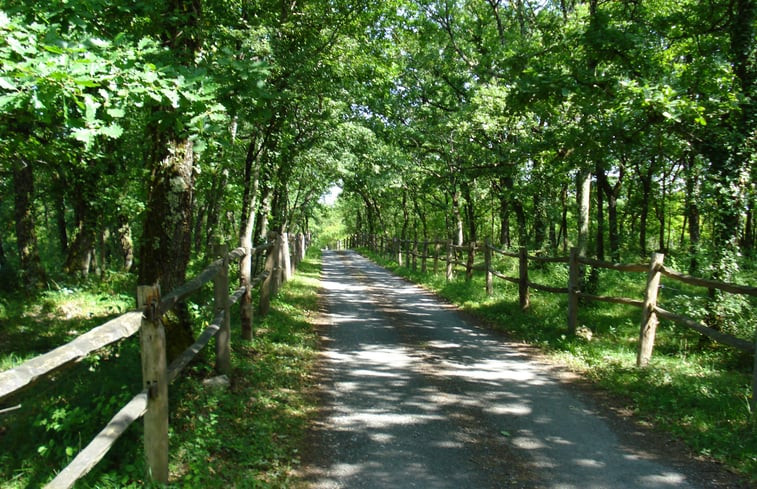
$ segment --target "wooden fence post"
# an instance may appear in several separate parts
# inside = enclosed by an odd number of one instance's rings
[[[657,316],[654,310],[657,302],[658,293],[661,274],[660,273],[664,258],[664,254],[655,252],[653,253],[649,268],[643,304],[640,331],[639,345],[637,356],[637,367],[643,367],[649,364],[653,350],[656,330],[658,322]]]
[[[446,280],[451,281],[453,276],[454,264],[453,260],[455,259],[453,252],[454,252],[453,243],[450,239],[447,244],[447,256],[446,263],[447,261],[446,276]]]
[[[412,270],[415,271],[417,270],[417,262],[418,244],[417,239],[416,239],[412,241]]]
[[[529,309],[530,303],[528,285],[528,256],[526,247],[519,247],[519,301],[521,309],[524,310]]]
[[[395,245],[396,243],[396,252],[397,262],[399,266],[402,266],[402,240],[399,238],[395,238],[396,240]]]
[[[160,318],[155,316],[160,297],[159,285],[153,286],[139,286],[137,292],[138,308],[144,309],[140,331],[140,337],[143,383],[143,387],[148,389],[147,408],[144,417],[144,448],[150,479],[163,484],[168,483],[168,388],[166,364],[166,347],[165,332]]]
[[[279,286],[292,278],[292,271],[290,257],[290,251],[288,233],[285,232],[280,234],[278,238],[279,242],[279,262],[281,269],[281,278],[279,284]]]
[[[214,309],[217,314],[222,309],[224,312],[224,317],[217,334],[215,347],[216,353],[216,362],[215,367],[218,374],[227,374],[230,370],[231,366],[230,351],[230,311],[229,288],[229,271],[228,245],[224,244],[218,244],[214,246],[214,255],[219,256],[223,258],[223,266],[220,272],[213,280],[214,286]]]
[[[299,266],[305,258],[305,237],[303,233],[298,233],[295,238],[296,240],[295,244],[295,248],[296,260],[295,258],[296,267],[300,267]]]
[[[573,247],[570,249],[569,262],[568,295],[568,330],[569,334],[575,334],[577,329],[579,297],[578,294],[579,290],[580,270],[579,255],[578,248]]]
[[[471,281],[473,276],[473,267],[475,258],[476,246],[476,241],[470,241],[468,248],[468,253],[466,263],[466,282]]]
[[[491,243],[488,237],[485,242],[484,249],[484,255],[486,274],[486,292],[487,296],[493,295],[493,285],[492,262],[492,256]]]

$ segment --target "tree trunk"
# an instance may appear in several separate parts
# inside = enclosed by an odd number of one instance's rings
[[[2,234],[0,234],[0,270],[4,269],[7,263],[4,248]]]
[[[499,243],[504,248],[508,248],[511,246],[510,225],[510,193],[512,185],[512,179],[510,178],[500,177],[499,182],[494,184],[498,193],[499,205],[499,214],[500,224]],[[510,185],[508,188],[508,181]]]
[[[127,217],[123,215],[118,215],[118,239],[123,260],[122,271],[129,272],[133,264],[134,252],[131,227]]]
[[[260,203],[256,219],[255,232],[255,242],[266,242],[269,229],[269,215],[271,207],[272,190],[269,185],[265,185],[261,194]]]
[[[568,205],[568,186],[564,185],[561,192],[561,204],[562,210],[561,214],[560,229],[558,232],[557,239],[559,243],[562,239],[563,253],[567,253],[567,235],[568,225],[567,221]]]
[[[253,315],[251,282],[252,278],[252,260],[251,251],[253,243],[253,235],[255,227],[255,218],[257,210],[257,195],[259,187],[260,165],[259,158],[260,152],[255,149],[255,139],[253,138],[248,149],[245,165],[245,177],[242,209],[245,220],[241,228],[240,244],[245,250],[245,254],[240,264],[240,285],[247,288],[240,300],[242,337],[246,339],[251,339],[253,334],[252,315]]]
[[[207,202],[206,219],[206,228],[205,243],[206,249],[210,250],[211,246],[221,239],[223,234],[220,228],[220,215],[222,211],[223,194],[228,182],[228,170],[224,169],[218,174],[214,175],[214,179]]]
[[[655,165],[655,157],[653,157],[645,173],[641,171],[640,165],[637,165],[637,171],[642,187],[642,199],[639,217],[639,243],[640,255],[645,258],[648,254],[647,243],[647,224],[649,209],[649,202],[651,197],[653,169]]]
[[[665,174],[662,177],[662,184],[660,198],[655,208],[656,215],[659,224],[658,239],[658,251],[663,254],[666,253],[665,231],[666,219],[666,204],[667,192]]]
[[[509,248],[511,244],[510,241],[510,231],[509,204],[507,196],[500,194],[499,199],[499,212],[500,224],[499,243],[504,248]]]
[[[620,194],[622,181],[624,174],[624,167],[620,166],[618,179],[615,185],[610,185],[606,173],[602,172],[601,181],[598,178],[598,192],[604,192],[607,201],[608,219],[608,229],[610,244],[610,250],[611,260],[616,263],[620,263],[620,236],[618,224],[617,199]]]
[[[94,169],[85,167],[80,175],[75,175],[77,184],[72,192],[72,196],[76,226],[76,233],[73,241],[69,246],[63,269],[67,274],[78,274],[82,277],[86,277],[89,273],[96,241],[97,229],[97,216],[92,206],[96,199],[99,178]]]
[[[407,231],[410,219],[408,206],[407,205],[407,189],[403,187],[402,192],[402,205],[401,205],[403,216],[400,238],[403,241],[407,239]]]
[[[41,288],[46,280],[45,273],[40,260],[37,241],[33,208],[34,190],[34,181],[33,170],[30,164],[22,160],[13,167],[14,214],[18,253],[20,261],[20,278],[22,287],[32,290]]]
[[[577,200],[578,232],[577,247],[579,251],[579,255],[584,257],[588,256],[589,231],[590,223],[590,206],[591,172],[582,168],[577,175],[577,192],[576,196]]]
[[[605,260],[604,247],[604,229],[605,225],[604,208],[604,193],[602,188],[607,178],[604,167],[598,163],[596,167],[595,173],[597,181],[596,197],[597,213],[596,246],[596,256],[598,260]]]
[[[518,246],[521,247],[527,246],[528,235],[527,232],[527,224],[525,212],[521,201],[519,197],[515,197],[511,203],[514,212],[516,216],[516,219],[518,231]]]
[[[546,239],[547,233],[547,226],[542,193],[538,192],[535,192],[532,197],[533,201],[533,220],[534,238],[533,247],[537,250],[541,250]]]
[[[466,221],[468,221],[469,241],[471,243],[477,241],[477,228],[475,207],[475,203],[471,195],[470,184],[466,183],[462,185],[463,195],[465,202]]]
[[[453,188],[452,195],[453,213],[455,229],[455,233],[454,244],[458,246],[463,245],[464,239],[463,222],[460,209],[460,194],[456,186]]]
[[[194,184],[193,165],[194,161],[193,144],[189,139],[171,141],[166,149],[164,158],[155,164],[148,198],[140,256],[139,284],[153,284],[159,281],[163,292],[167,293],[184,281],[186,269],[190,257],[191,235],[191,207]]]
[[[53,198],[55,199],[56,215],[56,226],[61,252],[66,254],[68,250],[68,236],[65,215],[66,209],[64,196],[67,185],[63,174],[58,172],[54,172],[53,176],[55,188],[53,192]]]

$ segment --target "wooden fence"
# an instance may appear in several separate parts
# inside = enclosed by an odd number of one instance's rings
[[[126,313],[93,329],[70,342],[47,353],[33,358],[14,368],[0,373],[0,403],[30,387],[37,381],[82,359],[96,350],[131,336],[139,330],[142,362],[143,390],[124,405],[99,434],[47,485],[46,489],[70,488],[102,459],[116,441],[134,421],[144,416],[144,444],[150,478],[158,482],[168,483],[168,386],[203,348],[215,337],[215,371],[226,375],[230,370],[230,308],[246,292],[246,287],[241,287],[229,294],[229,263],[243,258],[246,253],[244,247],[228,251],[226,244],[214,247],[214,254],[219,257],[196,277],[162,297],[158,286],[139,286],[137,292],[138,310]],[[250,250],[250,254],[257,258],[252,262],[253,272],[258,274],[250,283],[253,288],[260,286],[259,309],[262,316],[269,310],[270,299],[282,284],[291,277],[293,270],[304,258],[310,236],[298,235],[294,238],[269,233],[269,242]],[[210,282],[214,284],[214,316],[211,324],[205,328],[196,341],[167,366],[165,334],[161,319],[165,313]],[[295,246],[290,249],[289,243],[293,239]],[[265,264],[258,258],[265,256]]]
[[[451,241],[431,241],[421,242],[380,236],[354,235],[348,241],[350,248],[367,247],[377,252],[392,256],[398,263],[415,269],[420,258],[422,272],[427,272],[427,260],[433,260],[433,273],[437,272],[439,261],[446,263],[446,279],[452,280],[456,267],[464,267],[466,279],[471,280],[474,271],[484,272],[486,276],[486,291],[490,296],[493,292],[493,277],[498,278],[518,285],[520,307],[525,310],[530,306],[529,290],[534,290],[568,295],[567,325],[569,334],[575,334],[578,322],[579,299],[622,304],[640,308],[642,312],[641,316],[637,354],[637,366],[642,367],[648,365],[652,355],[659,316],[694,330],[718,342],[752,354],[754,358],[751,405],[753,413],[757,414],[757,334],[752,342],[714,329],[692,318],[665,310],[657,305],[661,276],[691,285],[720,290],[734,294],[757,296],[757,287],[741,285],[694,277],[680,273],[664,265],[664,254],[654,252],[649,263],[635,264],[619,264],[587,258],[579,255],[577,249],[572,248],[568,257],[551,257],[531,255],[525,247],[520,247],[518,253],[505,251],[492,246],[488,240],[482,244],[472,243],[456,247]],[[601,296],[582,291],[580,285],[581,267],[585,265],[625,272],[647,273],[647,278],[643,299]],[[560,263],[568,265],[568,280],[565,288],[534,283],[529,280],[529,261],[544,263]],[[492,264],[492,257],[496,254],[517,259],[519,273],[517,277],[506,276],[495,269]],[[475,265],[476,252],[483,252],[483,265]],[[463,254],[467,260],[461,261],[457,254]]]

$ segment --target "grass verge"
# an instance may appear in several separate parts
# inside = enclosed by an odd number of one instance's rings
[[[592,335],[567,336],[567,296],[531,291],[531,308],[525,312],[519,309],[517,285],[495,281],[495,294],[486,296],[483,274],[477,274],[468,282],[460,272],[450,283],[446,281],[443,261],[438,268],[438,273],[433,273],[431,263],[428,272],[423,273],[365,250],[360,250],[379,264],[402,276],[426,287],[513,338],[538,346],[554,361],[580,373],[613,394],[637,416],[669,432],[686,443],[695,455],[722,462],[757,483],[757,423],[749,408],[752,357],[714,343],[705,342],[694,332],[665,321],[660,324],[653,358],[648,368],[640,369],[635,367],[640,311],[621,305],[598,303],[581,304],[579,314],[580,327]],[[600,294],[640,298],[645,285],[645,276],[601,271],[599,276]],[[568,272],[558,264],[529,270],[529,280],[547,285],[565,285]],[[683,303],[690,291],[675,290],[663,293],[663,300]],[[510,276],[518,276],[517,265],[514,261],[498,263],[497,268]]]
[[[317,314],[320,267],[320,252],[313,250],[272,302],[269,316],[255,319],[255,339],[245,342],[239,338],[238,307],[232,308],[232,368],[230,389],[213,390],[203,385],[203,379],[213,376],[213,348],[206,348],[170,388],[170,481],[171,488],[285,488],[297,484],[292,474],[298,463],[298,449],[314,406],[308,391],[311,369],[316,353],[316,338],[311,319]],[[17,400],[24,408],[0,417],[0,487],[10,489],[40,487],[70,462],[73,457],[141,387],[138,339],[132,337],[113,347],[106,348],[48,382],[41,382]],[[0,364],[3,370],[62,343],[96,325],[130,305],[129,293],[110,292],[113,303],[86,289],[43,296],[31,303],[5,298],[0,329]],[[146,487],[141,421],[132,425],[108,454],[76,487],[109,488]],[[74,303],[83,317],[61,318],[61,313]],[[94,295],[101,308],[90,314],[92,303],[80,304],[83,299]]]

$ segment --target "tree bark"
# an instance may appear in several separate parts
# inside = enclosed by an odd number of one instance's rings
[[[219,173],[216,173],[208,198],[206,214],[206,232],[205,241],[206,249],[209,249],[217,241],[221,239],[222,235],[220,228],[220,215],[222,211],[222,202],[223,194],[228,182],[228,170],[224,169]]]
[[[560,229],[558,232],[557,238],[558,244],[562,239],[563,249],[563,253],[567,253],[567,235],[568,225],[567,221],[568,205],[568,186],[564,185],[561,192],[561,205],[562,209],[561,216]]]
[[[578,171],[576,184],[577,186],[577,192],[576,196],[577,200],[578,232],[577,247],[579,251],[579,255],[584,257],[588,256],[589,231],[590,223],[590,206],[591,172],[585,169],[582,169]]]
[[[475,207],[475,203],[472,198],[471,193],[470,184],[466,182],[462,185],[463,197],[465,200],[465,207],[466,219],[468,222],[469,239],[468,241],[472,243],[477,241],[477,228]]]
[[[464,241],[463,223],[460,208],[460,194],[458,190],[456,184],[452,189],[451,195],[452,199],[454,223],[455,227],[454,244],[458,246],[462,245]]]
[[[66,255],[68,249],[68,239],[67,226],[65,218],[65,213],[66,209],[65,202],[65,190],[67,186],[65,176],[59,172],[54,172],[53,176],[55,189],[53,192],[53,198],[55,199],[56,215],[56,226],[61,252]]]
[[[260,167],[259,156],[261,152],[256,150],[255,139],[253,138],[248,149],[245,166],[245,176],[243,200],[243,215],[246,219],[241,228],[240,244],[245,250],[245,254],[240,264],[240,284],[247,288],[240,300],[242,338],[251,339],[253,334],[252,323],[253,316],[251,283],[252,277],[252,260],[251,251],[253,243],[253,236],[255,225],[255,218],[257,211],[257,196],[259,187]]]
[[[509,248],[511,244],[510,241],[510,218],[509,201],[506,195],[501,192],[499,196],[499,213],[500,225],[499,242],[502,247]]]
[[[511,204],[516,217],[518,232],[518,246],[523,247],[527,246],[527,239],[528,239],[526,215],[521,201],[519,197],[515,197],[512,201]]]
[[[122,270],[126,272],[130,271],[133,264],[134,252],[131,227],[129,223],[128,218],[124,215],[118,215],[118,239],[120,247],[122,259],[123,259]]]
[[[610,243],[610,250],[611,260],[616,263],[620,263],[620,236],[618,222],[617,200],[620,194],[622,181],[624,176],[624,168],[622,165],[619,169],[618,181],[613,185],[610,185],[609,180],[605,172],[598,178],[598,192],[604,192],[607,201],[608,221],[608,231]]]
[[[597,208],[596,210],[597,216],[596,243],[596,256],[598,260],[605,260],[604,247],[604,230],[605,226],[604,207],[604,193],[602,189],[603,182],[607,179],[604,167],[599,162],[596,166],[595,175],[597,180],[596,199]]]
[[[649,202],[651,197],[653,170],[657,158],[653,157],[646,171],[642,172],[640,165],[636,164],[637,173],[639,177],[642,188],[642,199],[639,217],[639,243],[640,255],[645,258],[648,254],[647,243],[647,225],[649,210]]]
[[[139,284],[152,284],[159,282],[165,294],[183,283],[188,262],[190,257],[191,239],[191,208],[194,185],[193,165],[194,161],[193,144],[189,139],[170,141],[166,148],[164,157],[154,165],[147,205],[140,257]]]
[[[63,268],[64,271],[70,274],[78,274],[82,277],[88,276],[92,262],[92,259],[97,237],[97,216],[92,205],[96,200],[99,178],[94,168],[90,167],[82,169],[79,174],[74,175],[75,186],[71,196],[73,203],[76,226],[76,233],[72,242],[69,247]]]
[[[20,261],[20,278],[22,287],[32,290],[41,288],[47,280],[42,266],[38,248],[33,208],[34,196],[34,178],[32,166],[25,161],[21,160],[13,167],[14,209],[14,214],[18,253]]]

